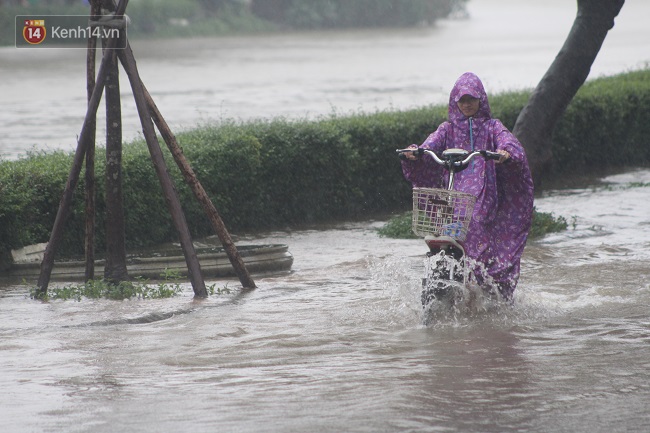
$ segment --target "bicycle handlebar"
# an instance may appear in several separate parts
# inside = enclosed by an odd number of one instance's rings
[[[486,159],[498,160],[503,156],[499,153],[485,150],[480,150],[471,152],[461,149],[447,149],[443,152],[441,157],[431,150],[420,148],[408,149],[397,149],[396,151],[401,159],[405,158],[404,154],[410,152],[420,156],[426,153],[432,157],[437,164],[444,166],[449,169],[454,168],[457,172],[468,166],[470,161],[475,157],[480,155]]]

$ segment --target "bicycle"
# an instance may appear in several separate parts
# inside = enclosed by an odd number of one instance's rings
[[[452,307],[463,301],[463,288],[467,283],[469,273],[463,244],[472,218],[476,197],[471,194],[459,191],[454,189],[454,175],[468,167],[474,158],[480,156],[486,159],[498,160],[503,156],[499,153],[483,150],[469,152],[463,149],[445,149],[440,156],[430,150],[419,148],[396,149],[400,158],[405,158],[405,153],[411,152],[419,156],[426,154],[432,157],[434,161],[448,170],[447,188],[413,188],[412,231],[419,237],[423,238],[429,249],[426,255],[428,259],[422,284],[421,302],[424,310],[429,310],[436,300]]]

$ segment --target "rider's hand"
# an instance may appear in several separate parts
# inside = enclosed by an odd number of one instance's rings
[[[418,155],[412,152],[405,152],[404,154],[406,158],[410,160],[414,160],[418,159]],[[414,145],[410,145],[407,149],[411,149],[416,150],[418,149],[418,146]]]
[[[507,151],[500,149],[502,150],[498,150],[495,152],[501,154],[501,158],[497,161],[495,162],[499,163],[503,163],[507,161],[510,157],[509,151],[508,153]]]

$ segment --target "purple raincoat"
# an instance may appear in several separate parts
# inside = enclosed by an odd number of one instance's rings
[[[456,174],[454,182],[455,189],[473,194],[477,199],[467,237],[464,246],[468,257],[482,263],[499,290],[506,299],[512,298],[520,273],[520,260],[531,224],[533,204],[533,184],[524,149],[514,135],[497,119],[493,119],[485,90],[479,78],[474,73],[465,73],[458,79],[451,92],[449,102],[448,121],[443,123],[419,146],[439,153],[448,148],[459,148],[467,150],[506,150],[511,156],[507,162],[500,164],[475,157],[467,169]],[[424,156],[416,161],[402,160],[402,167],[405,178],[415,187],[446,188],[446,171],[428,156]],[[479,111],[470,119],[462,114],[456,102],[464,95],[470,95],[480,99]],[[477,278],[480,283],[485,279],[478,273]]]

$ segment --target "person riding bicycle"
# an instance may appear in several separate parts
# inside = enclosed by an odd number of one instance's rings
[[[448,121],[444,122],[419,146],[414,144],[408,147],[415,149],[419,147],[439,153],[446,149],[487,150],[503,154],[500,160],[492,162],[479,157],[472,160],[468,168],[456,174],[454,189],[472,194],[477,198],[464,247],[468,257],[483,265],[490,279],[478,269],[474,272],[480,285],[495,285],[505,299],[511,300],[520,275],[520,261],[531,225],[533,208],[533,184],[524,148],[517,139],[498,119],[492,118],[487,95],[481,80],[474,73],[464,73],[456,82],[449,97]],[[403,175],[414,187],[441,188],[445,178],[443,168],[425,154],[420,157],[409,151],[402,163]]]

